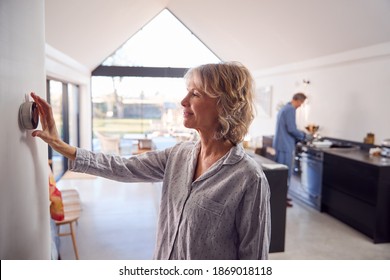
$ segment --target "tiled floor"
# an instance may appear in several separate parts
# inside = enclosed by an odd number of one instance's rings
[[[152,258],[154,248],[160,189],[160,184],[143,183],[139,184],[129,184],[116,182],[101,178],[75,175],[58,183],[58,188],[75,188],[79,190],[83,209],[77,228],[77,240],[80,259],[97,260],[101,259],[108,260],[143,260]],[[287,209],[286,241],[285,252],[270,254],[270,260],[278,260],[295,259],[299,260],[316,259],[390,259],[390,243],[382,244],[373,244],[369,238],[326,214],[318,212],[294,201],[294,207]],[[62,259],[74,259],[73,249],[70,237],[61,237],[61,244],[60,251]]]

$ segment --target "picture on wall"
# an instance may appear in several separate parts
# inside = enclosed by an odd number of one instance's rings
[[[270,86],[264,86],[256,89],[255,94],[255,102],[258,116],[263,117],[271,118],[272,116],[272,87]]]

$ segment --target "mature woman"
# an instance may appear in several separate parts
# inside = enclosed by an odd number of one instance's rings
[[[253,92],[253,80],[248,70],[240,63],[220,63],[203,65],[189,70],[185,77],[187,84],[187,94],[181,102],[183,108],[184,126],[198,131],[200,140],[196,142],[183,142],[162,151],[153,151],[128,158],[92,152],[71,146],[61,140],[56,129],[50,105],[33,93],[33,98],[38,105],[43,129],[34,131],[33,135],[41,138],[54,149],[68,158],[70,171],[83,172],[125,182],[163,182],[157,234],[157,241],[154,258],[159,259],[267,259],[270,239],[270,207],[269,202],[270,192],[268,183],[259,165],[248,156],[240,143],[243,139],[253,118],[252,96]]]

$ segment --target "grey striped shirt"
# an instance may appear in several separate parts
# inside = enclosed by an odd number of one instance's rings
[[[69,170],[88,173],[119,181],[130,182],[163,182],[157,232],[157,241],[154,259],[220,259],[267,259],[270,240],[270,192],[267,180],[260,166],[246,154],[241,145],[235,146],[197,179],[193,181],[200,146],[200,142],[183,142],[162,151],[154,151],[127,158],[92,152],[78,148],[75,161],[70,161]]]

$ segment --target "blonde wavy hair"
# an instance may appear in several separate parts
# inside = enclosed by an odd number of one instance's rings
[[[197,89],[213,98],[217,98],[217,106],[219,126],[215,134],[215,139],[225,139],[229,140],[234,144],[241,142],[244,138],[254,117],[254,108],[253,104],[254,88],[254,81],[249,71],[245,66],[238,62],[223,62],[215,64],[207,64],[192,68],[186,73],[184,77],[188,83],[195,76],[200,79],[197,79],[198,83],[195,85]]]

